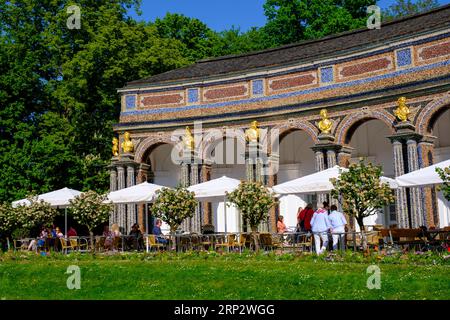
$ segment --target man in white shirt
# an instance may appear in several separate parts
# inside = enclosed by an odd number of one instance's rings
[[[314,236],[315,248],[318,255],[322,253],[326,250],[328,242],[328,231],[331,227],[328,217],[328,202],[323,202],[323,207],[318,209],[313,215],[311,221],[312,231]],[[322,239],[322,245],[320,244]]]
[[[343,213],[337,211],[337,209],[336,205],[332,205],[330,209],[331,209],[331,212],[328,217],[331,225],[332,230],[333,246],[333,250],[337,250],[338,240],[341,244],[341,249],[343,243],[345,232],[345,226],[347,223],[346,219]]]

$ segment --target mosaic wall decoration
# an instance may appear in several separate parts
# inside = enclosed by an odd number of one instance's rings
[[[264,81],[262,80],[255,80],[253,81],[252,82],[252,92],[254,96],[259,95],[263,95],[264,93]]]
[[[136,96],[134,95],[129,95],[125,96],[125,105],[127,110],[132,110],[136,108]]]
[[[396,52],[397,60],[397,66],[399,67],[403,67],[408,66],[412,64],[412,59],[411,50],[410,48],[407,48],[399,50]]]
[[[333,67],[325,67],[320,69],[321,81],[323,83],[328,83],[333,82],[334,78],[333,71]]]
[[[199,93],[198,89],[188,89],[188,103],[194,103],[199,102]]]

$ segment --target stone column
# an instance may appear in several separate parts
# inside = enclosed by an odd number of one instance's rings
[[[397,223],[399,228],[409,228],[409,223],[407,201],[406,192],[404,188],[400,188],[396,190],[396,207]],[[403,148],[402,142],[398,140],[394,140],[392,143],[393,147],[393,152],[394,166],[395,176],[397,177],[405,173],[404,169]]]
[[[279,154],[274,152],[273,152],[270,157],[269,164],[269,172],[267,184],[268,187],[272,187],[278,183],[277,180],[277,175],[279,163]],[[276,232],[277,228],[276,226],[277,220],[276,214],[277,210],[277,205],[273,207],[272,207],[269,212],[269,232]]]
[[[203,215],[203,224],[213,224],[211,203],[209,202],[204,202],[202,203]],[[206,163],[203,163],[201,171],[202,181],[202,182],[206,182],[211,180],[211,165]]]
[[[128,204],[127,207],[127,221],[128,229],[130,229],[132,225],[136,223],[137,222],[136,215],[136,205],[134,204]],[[128,165],[127,168],[127,187],[130,187],[135,185],[135,169],[133,165]]]
[[[315,157],[316,161],[315,166],[317,172],[322,171],[326,169],[325,165],[325,161],[324,152],[321,150],[319,150],[315,152]],[[318,206],[321,206],[322,204],[326,199],[326,195],[322,193],[317,194],[317,198]]]
[[[411,208],[411,228],[418,228],[424,225],[426,221],[423,210],[422,201],[422,191],[419,187],[410,188]],[[419,169],[418,155],[417,150],[417,142],[413,139],[407,140],[408,164],[408,168],[409,172],[411,172]]]
[[[121,204],[117,206],[118,208],[118,221],[119,227],[123,228],[123,231],[126,232],[128,231],[125,219],[126,215],[126,205],[122,204]],[[118,182],[118,190],[125,188],[126,184],[125,173],[125,168],[121,166],[117,166]]]
[[[424,187],[423,190],[423,208],[425,212],[426,218],[425,216],[426,225],[429,227],[439,227],[439,217],[437,201],[437,195],[435,187]],[[424,136],[418,145],[418,160],[420,168],[424,168],[433,164],[434,164],[434,141],[437,137],[429,136]]]
[[[115,167],[113,166],[111,166],[109,167],[110,171],[110,191],[112,192],[117,190],[117,171]],[[117,206],[114,206],[114,209],[110,216],[109,223],[110,228],[113,225],[111,224],[117,223]]]
[[[328,149],[330,150],[327,150],[327,168],[331,168],[337,165],[337,160],[336,151],[332,149]]]
[[[144,182],[148,182],[150,165],[142,163],[140,165],[139,163],[138,171],[136,179],[136,183],[139,184]],[[146,230],[148,215],[145,211],[145,205],[138,205],[137,208],[138,212],[137,213],[137,219],[138,223],[141,227],[141,229],[148,233],[149,231],[150,230]]]
[[[199,203],[196,208],[195,211],[193,218],[191,220],[191,230],[189,231],[199,233],[201,232],[202,215],[201,217],[201,204]],[[191,166],[191,174],[190,185],[194,185],[199,183],[200,181],[200,164],[194,162]]]

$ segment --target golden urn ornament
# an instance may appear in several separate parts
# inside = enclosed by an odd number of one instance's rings
[[[117,157],[119,154],[119,142],[117,138],[115,136],[112,141],[112,152],[113,156]]]
[[[322,109],[320,112],[320,115],[322,119],[318,124],[318,126],[322,134],[329,134],[331,131],[333,124],[333,122],[329,119],[328,118],[327,110],[326,109]]]
[[[194,138],[192,133],[189,127],[190,126],[186,126],[185,132],[185,136],[183,138],[184,144],[186,148],[190,150],[194,150],[195,144]]]
[[[252,143],[257,143],[260,136],[260,132],[258,127],[258,123],[255,119],[255,121],[252,121],[251,124],[250,128],[245,131],[245,134],[246,140]]]
[[[125,132],[124,135],[124,140],[122,144],[122,148],[124,153],[133,153],[134,151],[134,146],[130,138],[130,136],[129,132]]]
[[[399,120],[402,122],[408,121],[408,118],[410,114],[411,113],[409,108],[406,104],[406,97],[400,97],[397,102],[398,102],[398,106],[397,109],[394,110],[394,113],[398,120]]]

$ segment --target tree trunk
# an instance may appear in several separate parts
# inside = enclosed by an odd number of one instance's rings
[[[259,237],[257,232],[257,228],[256,226],[252,226],[251,228],[252,230],[252,234],[254,242],[255,247],[255,251],[258,252],[259,252],[260,247],[259,246]]]
[[[171,236],[173,240],[175,243],[175,250],[178,254],[179,248],[179,239],[177,233],[176,235],[176,231],[178,227],[179,226],[171,226],[170,229]]]
[[[361,236],[361,242],[363,250],[364,252],[367,248],[367,238],[365,234],[365,228],[363,220],[363,218],[357,218],[357,221],[360,228]]]
[[[91,231],[89,231],[90,237],[91,250],[93,254],[95,251],[94,237],[94,233]]]
[[[10,241],[9,237],[6,237],[7,245],[7,251],[11,250],[10,249],[10,245],[11,247],[10,242]]]

